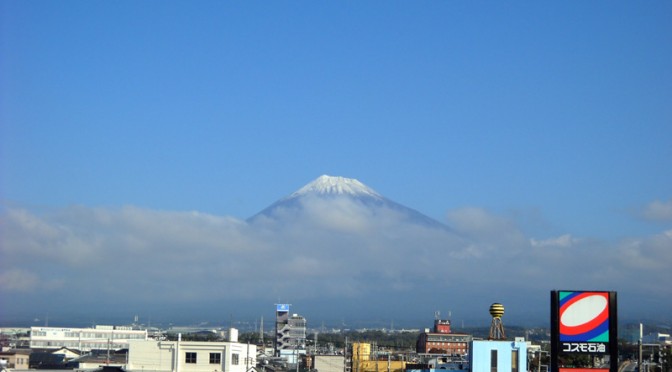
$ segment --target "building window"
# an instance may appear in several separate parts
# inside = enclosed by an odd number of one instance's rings
[[[497,356],[497,350],[491,350],[491,358],[490,356],[491,362],[491,372],[497,372],[497,363],[498,365]]]
[[[231,361],[232,365],[239,365],[239,354],[233,353],[232,355],[232,359]]]
[[[511,355],[511,372],[519,372],[518,363],[518,354],[519,354],[518,350],[512,350]]]
[[[193,352],[187,352],[186,354],[185,363],[192,364],[198,363],[197,362],[197,353]]]
[[[211,364],[221,364],[221,353],[210,353],[210,357],[209,362]]]

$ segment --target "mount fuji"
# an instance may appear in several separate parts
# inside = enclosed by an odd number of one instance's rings
[[[76,206],[45,213],[9,206],[0,219],[0,259],[9,270],[0,270],[0,298],[12,298],[3,304],[0,322],[20,318],[27,326],[46,311],[54,319],[75,319],[78,323],[95,316],[120,317],[118,303],[122,300],[132,304],[127,316],[139,311],[166,322],[221,321],[222,314],[228,313],[247,320],[278,303],[292,304],[307,319],[342,325],[345,320],[401,324],[422,328],[438,309],[450,309],[455,319],[474,324],[487,324],[491,319],[488,310],[493,301],[507,306],[507,319],[536,326],[548,323],[548,291],[553,288],[596,288],[619,291],[619,317],[662,319],[669,313],[669,248],[672,237],[669,231],[643,239],[631,239],[613,244],[568,235],[533,239],[516,226],[515,220],[472,207],[446,212],[450,227],[387,198],[357,180],[324,175],[246,220],[197,212],[160,211],[130,206],[119,209]],[[89,278],[103,278],[104,285]],[[124,275],[119,275],[118,267],[124,267]],[[641,284],[641,276],[651,279]]]
[[[317,203],[321,204],[324,212],[329,213],[343,210],[343,204],[348,203],[358,211],[361,217],[379,218],[386,216],[391,212],[395,214],[398,221],[426,227],[451,231],[449,227],[415,210],[388,199],[356,179],[337,176],[322,175],[293,193],[277,201],[260,212],[249,218],[247,222],[254,224],[263,220],[280,220],[289,216],[295,217],[305,212]]]

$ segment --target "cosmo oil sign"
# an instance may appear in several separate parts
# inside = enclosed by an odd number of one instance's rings
[[[568,370],[591,369],[575,365],[582,355],[589,356],[591,360],[596,357],[607,357],[614,361],[611,368],[602,370],[608,371],[617,366],[617,320],[616,293],[608,291],[551,291],[552,358],[552,365],[554,372]]]

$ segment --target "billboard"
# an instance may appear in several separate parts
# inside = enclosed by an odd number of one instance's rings
[[[609,357],[610,367],[600,370],[617,372],[617,309],[616,292],[608,291],[551,291],[551,348],[551,362],[552,372],[570,371],[577,372],[587,370],[595,372],[601,369],[593,369],[589,366],[579,365],[587,360],[592,360],[596,357]]]

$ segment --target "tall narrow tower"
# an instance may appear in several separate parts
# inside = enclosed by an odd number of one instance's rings
[[[289,310],[290,304],[276,304],[276,320],[275,325],[276,333],[274,347],[274,353],[276,357],[280,356],[280,351],[283,347],[288,341],[290,336],[289,334],[290,330],[289,323]]]
[[[502,317],[504,313],[504,306],[499,303],[493,303],[490,307],[489,311],[492,317],[492,320],[489,337],[489,340],[505,340],[506,338],[502,321]]]

